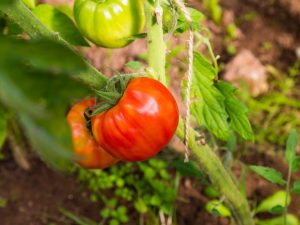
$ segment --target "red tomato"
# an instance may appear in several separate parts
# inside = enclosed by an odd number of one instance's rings
[[[116,163],[118,160],[105,151],[100,145],[96,143],[96,142],[86,127],[86,121],[84,117],[84,113],[87,108],[95,106],[95,99],[89,99],[74,105],[69,112],[67,116],[67,120],[72,130],[72,137],[74,152],[81,158],[77,160],[78,164],[84,168],[93,169],[98,169],[96,168],[102,169],[110,166]]]
[[[138,161],[145,160],[155,155],[165,146],[166,146],[174,134],[178,125],[179,115],[178,107],[174,98],[168,89],[158,81],[150,78],[142,77],[131,79],[122,97],[116,105],[108,110],[92,117],[92,131],[97,142],[112,155],[123,160],[130,161]]]

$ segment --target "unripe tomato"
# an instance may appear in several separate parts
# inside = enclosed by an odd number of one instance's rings
[[[102,169],[110,166],[116,163],[118,160],[105,151],[100,145],[98,145],[86,127],[86,122],[84,117],[84,113],[87,108],[95,106],[95,99],[89,99],[76,104],[72,107],[67,116],[67,120],[72,130],[72,137],[74,152],[81,158],[77,160],[78,164],[84,168],[93,169],[97,168]]]
[[[133,41],[129,39],[134,35],[139,34],[144,29],[145,18],[143,6],[143,0],[104,0],[100,1],[90,0],[75,0],[74,7],[74,16],[79,29],[85,37],[99,46],[110,48],[121,48]]]
[[[174,134],[178,125],[179,113],[177,104],[173,96],[167,88],[158,81],[150,78],[142,77],[131,79],[128,84],[123,95],[117,104],[108,110],[92,117],[92,131],[97,142],[106,150],[114,156],[123,160],[130,161],[138,161],[145,160],[155,155],[165,146],[166,146]]]

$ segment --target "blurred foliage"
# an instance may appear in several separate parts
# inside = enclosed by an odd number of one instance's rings
[[[249,109],[250,119],[254,130],[256,142],[260,144],[265,144],[270,143],[275,145],[278,144],[283,145],[288,135],[289,131],[293,128],[300,130],[300,103],[299,101],[300,97],[299,84],[297,81],[296,76],[300,73],[299,70],[300,61],[296,61],[292,67],[291,66],[288,73],[284,73],[271,66],[267,67],[269,78],[269,89],[266,94],[257,98],[253,98],[245,91],[241,92],[243,90],[247,90],[247,88],[242,88],[240,89],[241,95]]]
[[[204,6],[208,12],[209,12],[210,16],[214,22],[219,26],[222,20],[222,8],[219,3],[219,0],[203,0]]]
[[[41,157],[51,163],[55,166],[62,167],[66,161],[72,159],[71,146],[70,131],[65,119],[65,114],[68,107],[75,99],[79,99],[91,93],[89,88],[78,81],[78,74],[86,70],[86,65],[80,57],[66,47],[51,41],[44,40],[34,41],[26,41],[0,36],[0,105],[4,108],[5,116],[1,117],[2,128],[0,133],[2,134],[1,140],[10,127],[3,128],[6,123],[3,119],[11,121],[19,121],[23,127],[25,135],[30,141],[35,150],[39,153]],[[65,58],[62,61],[60,57]]]
[[[33,13],[38,17],[43,24],[44,24],[51,30],[58,33],[61,37],[71,44],[73,45],[90,46],[87,42],[82,36],[72,20],[66,13],[68,13],[68,8],[66,7],[62,7],[58,8],[54,6],[46,4],[41,4],[37,6],[37,7],[33,9]]]
[[[173,216],[175,208],[174,207],[177,194],[179,182],[179,173],[171,174],[168,171],[168,166],[165,160],[156,158],[153,158],[147,161],[135,163],[120,163],[112,167],[105,170],[86,170],[79,168],[73,168],[72,171],[76,173],[79,181],[87,184],[88,187],[91,192],[90,198],[92,202],[102,201],[105,205],[101,210],[100,214],[103,220],[108,221],[118,221],[118,223],[124,223],[128,222],[128,217],[127,212],[133,208],[142,216],[147,214],[147,221],[156,221],[158,212],[161,211],[166,215]],[[195,168],[190,170],[189,174],[200,170]],[[106,193],[113,193],[113,196],[107,197]]]

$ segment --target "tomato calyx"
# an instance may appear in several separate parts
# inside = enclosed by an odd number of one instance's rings
[[[101,113],[111,108],[117,104],[123,95],[129,81],[135,77],[137,75],[129,74],[124,75],[118,74],[117,75],[113,77],[109,80],[104,88],[100,90],[94,90],[96,95],[96,104],[95,106],[91,108],[87,108],[84,113],[84,115],[86,122],[86,126],[92,135],[91,128],[92,130],[91,123],[91,119],[92,117]]]

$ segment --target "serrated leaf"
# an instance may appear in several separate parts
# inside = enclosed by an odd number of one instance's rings
[[[73,45],[90,46],[87,42],[82,36],[72,20],[64,13],[54,7],[54,6],[46,4],[41,4],[37,6],[37,7],[33,9],[33,13],[39,18],[41,22],[54,32],[58,32],[61,37],[71,44]]]
[[[193,80],[193,84],[191,90],[191,97],[192,101],[191,106],[191,111],[192,115],[196,118],[197,122],[205,127],[215,135],[222,140],[226,140],[230,138],[231,132],[228,122],[227,123],[228,117],[227,113],[225,110],[225,99],[221,92],[214,86],[214,82],[213,79],[217,76],[217,72],[213,66],[202,56],[198,53],[194,53],[194,61]]]
[[[205,17],[201,12],[193,8],[189,8],[188,6],[188,9],[190,13],[192,21],[191,26],[193,30],[194,31],[198,31],[202,29],[203,27],[200,23],[200,21],[204,19]],[[185,18],[184,14],[182,13],[180,13],[178,17],[176,31],[175,29],[175,33],[183,33],[189,30],[190,26]]]
[[[260,166],[251,165],[253,166],[249,166],[251,170],[264,178],[269,181],[273,183],[279,184],[281,185],[285,185],[286,183],[286,182],[283,178],[281,173],[278,171],[272,168]]]
[[[6,112],[5,114],[4,110],[0,104],[0,151],[2,147],[6,138],[7,134],[7,121]]]
[[[292,192],[296,193],[300,193],[300,181],[296,181],[296,183],[295,181],[292,188]]]
[[[291,129],[291,131],[290,131],[286,145],[285,156],[286,161],[287,161],[290,167],[292,166],[293,162],[295,159],[295,151],[298,144],[298,135],[295,129]]]
[[[230,84],[222,81],[219,81],[216,85],[216,86],[225,97],[225,104],[226,110],[229,116],[229,123],[232,129],[243,137],[244,139],[249,140],[253,140],[254,138],[253,132],[249,121],[247,115],[248,110],[247,109],[236,97],[234,93],[237,89]]]

